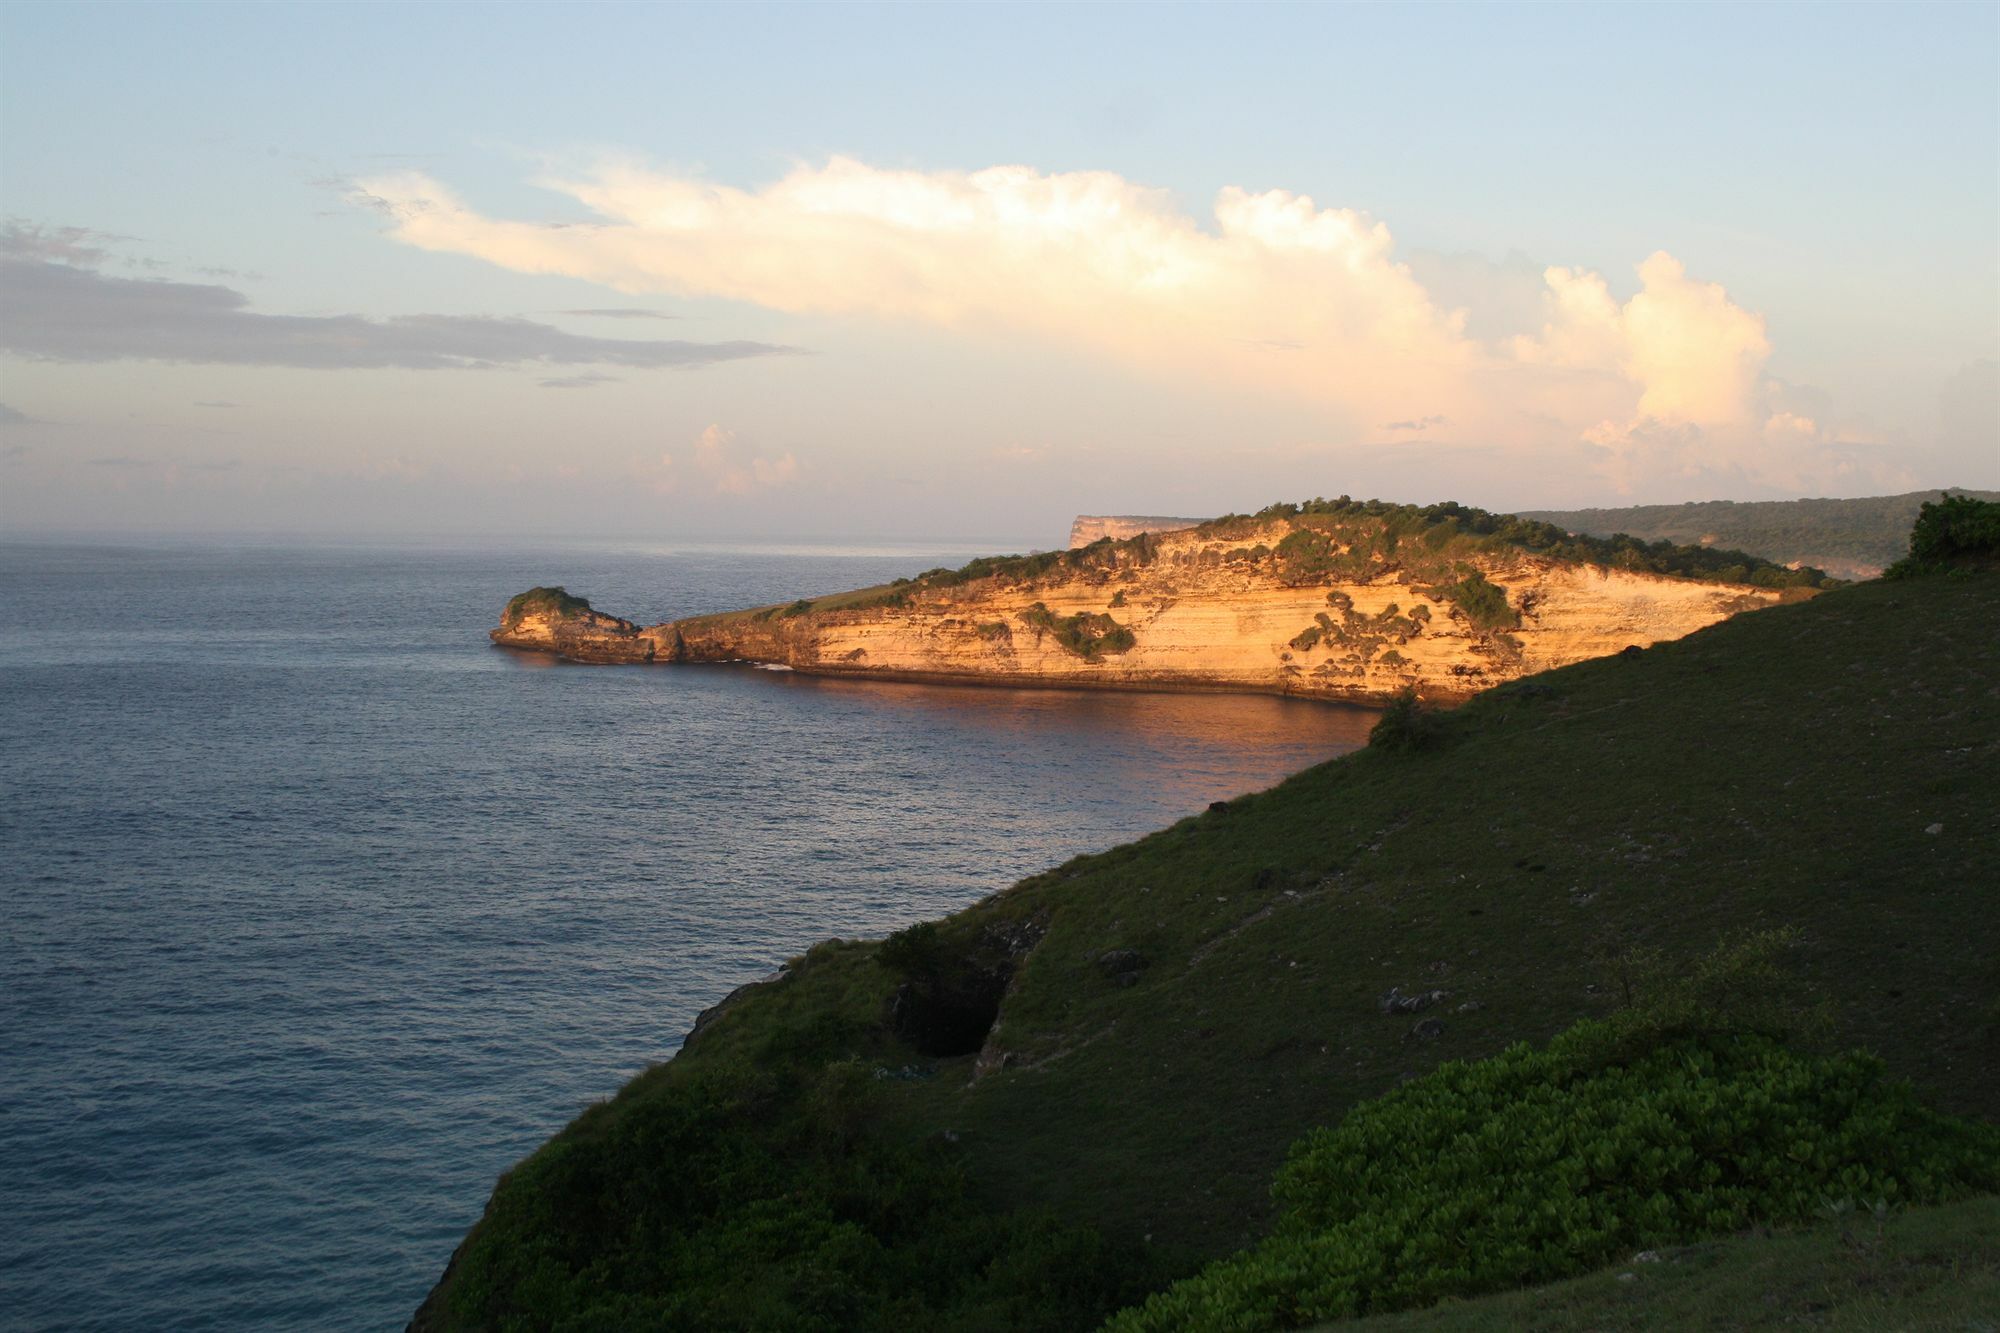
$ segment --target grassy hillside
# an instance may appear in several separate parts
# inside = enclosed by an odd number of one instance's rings
[[[1906,554],[1910,529],[1922,503],[1937,498],[1938,492],[1924,491],[1883,497],[1755,502],[1716,501],[1609,509],[1524,512],[1521,517],[1604,538],[1621,532],[1643,539],[1733,547],[1779,563],[1799,562],[1822,567],[1842,577],[1866,577]],[[2000,500],[2000,492],[1954,490],[1949,493],[1969,495],[1989,501]]]
[[[750,1324],[745,1292],[892,1291],[851,1319],[948,1317],[956,1327],[1074,1327],[1264,1233],[1272,1174],[1300,1134],[1439,1065],[1543,1038],[1649,990],[1736,930],[1798,927],[1800,979],[1830,998],[1833,1041],[1872,1049],[1949,1109],[2000,1120],[2000,600],[2000,576],[1871,583],[1735,618],[1678,642],[1505,686],[1428,723],[1428,746],[1370,748],[1106,854],[1077,859],[893,944],[826,943],[716,1016],[682,1054],[591,1111],[507,1180],[423,1318],[432,1325],[526,1322],[591,1301],[601,1323],[646,1309],[631,1292],[666,1289],[711,1302],[679,1318]],[[714,1226],[675,1240],[675,1218],[716,1207]],[[726,1271],[735,1287],[698,1292],[695,1276]],[[752,1209],[722,1209],[724,1197],[770,1198]]]
[[[1621,1333],[1654,1330],[1808,1327],[1858,1333],[1897,1330],[1976,1330],[1993,1327],[2000,1307],[2000,1200],[1989,1197],[1941,1207],[1894,1211],[1879,1217],[1866,1209],[1830,1216],[1815,1226],[1659,1251],[1576,1280],[1411,1312],[1322,1326],[1354,1333],[1493,1333],[1532,1328],[1550,1333]]]

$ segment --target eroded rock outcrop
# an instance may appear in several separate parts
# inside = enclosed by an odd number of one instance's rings
[[[581,608],[512,605],[494,640],[586,661],[756,661],[821,674],[1020,685],[1252,691],[1379,703],[1409,687],[1428,698],[1453,699],[1532,673],[1684,635],[1738,612],[1809,593],[1807,588],[1709,582],[1543,554],[1476,529],[1494,516],[1452,506],[1423,509],[1327,505],[1332,510],[1229,519],[1061,552],[986,560],[874,589],[646,627]]]
[[[659,660],[658,638],[631,621],[595,611],[585,599],[569,595],[562,587],[537,587],[512,599],[502,613],[500,625],[488,634],[494,643],[507,647],[551,652],[573,661],[597,663],[639,663]]]

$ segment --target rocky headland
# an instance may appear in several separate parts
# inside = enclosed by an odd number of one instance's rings
[[[599,612],[559,589],[535,589],[511,601],[491,637],[497,644],[598,663],[753,661],[826,675],[1043,686],[1246,691],[1378,703],[1409,689],[1428,699],[1451,700],[1530,674],[1679,637],[1743,611],[1810,594],[1825,581],[1815,570],[1790,571],[1740,553],[1576,537],[1557,528],[1448,504],[1423,508],[1344,500],[1294,505],[1030,556],[986,558],[875,588],[645,626]]]
[[[1184,517],[1120,515],[1079,515],[1073,520],[1068,544],[1071,549],[1087,546],[1104,538],[1123,540],[1146,533],[1165,533],[1199,526],[1205,520]]]

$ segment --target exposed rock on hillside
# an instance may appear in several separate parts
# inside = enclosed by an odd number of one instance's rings
[[[635,663],[655,660],[655,641],[645,636],[635,622],[594,611],[586,599],[571,596],[561,587],[537,587],[512,599],[503,612],[500,625],[489,634],[494,642],[503,646],[552,652],[573,661],[598,663]]]

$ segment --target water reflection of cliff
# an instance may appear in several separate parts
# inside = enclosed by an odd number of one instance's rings
[[[936,732],[938,740],[964,746],[969,762],[1004,760],[1021,751],[1031,751],[1046,765],[1051,748],[1061,748],[1069,765],[1094,767],[1108,783],[1127,789],[1142,782],[1170,804],[1196,811],[1208,802],[1258,789],[1301,769],[1363,746],[1378,713],[1362,707],[1273,696],[1024,689],[869,681],[723,667],[743,674],[770,688],[812,693],[815,707],[860,714],[863,725]]]

